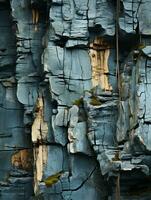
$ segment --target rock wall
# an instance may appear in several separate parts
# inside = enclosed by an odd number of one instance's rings
[[[18,200],[80,200],[84,199],[91,200],[151,200],[151,194],[151,82],[151,0],[18,0],[0,0],[0,200],[7,200],[11,199]]]

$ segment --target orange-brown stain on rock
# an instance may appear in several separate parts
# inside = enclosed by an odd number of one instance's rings
[[[32,129],[32,141],[34,144],[38,144],[34,147],[33,151],[34,157],[34,190],[37,194],[40,181],[42,181],[43,174],[45,167],[47,163],[48,155],[48,145],[45,144],[46,140],[47,142],[48,129],[48,125],[44,118],[44,104],[42,96],[37,99],[37,101],[35,109],[35,118],[33,122]]]
[[[103,90],[108,91],[112,91],[112,87],[109,83],[108,79],[108,75],[107,75],[109,72],[108,66],[108,62],[110,51],[110,47],[102,38],[98,37],[96,37],[94,41],[90,45],[90,54],[92,69],[92,81],[93,87],[100,85]]]
[[[31,150],[23,149],[25,150],[21,150],[16,153],[12,155],[11,162],[14,167],[25,170],[32,170],[33,164],[32,166],[33,159],[33,155]]]
[[[34,150],[34,169],[35,167],[34,174],[34,187],[35,195],[38,191],[38,186],[40,181],[42,181],[43,174],[46,164],[47,166],[48,154],[48,145],[39,145],[39,147],[35,147]]]
[[[39,13],[38,9],[34,8],[32,8],[32,22],[35,26],[35,31],[39,30],[38,29],[37,27],[39,20]]]
[[[43,100],[42,98],[38,98],[35,112],[35,117],[32,127],[32,141],[33,143],[37,143],[38,141],[42,142],[42,141],[47,139],[48,130],[48,126],[47,122],[44,121],[44,105]]]

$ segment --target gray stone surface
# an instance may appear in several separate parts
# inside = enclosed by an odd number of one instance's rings
[[[35,199],[48,200],[80,200],[84,199],[93,200],[109,200],[113,199],[118,200],[150,200],[151,194],[150,188],[151,164],[151,82],[151,14],[150,10],[151,0],[121,0],[117,1],[103,0],[0,0],[0,200],[31,200]]]

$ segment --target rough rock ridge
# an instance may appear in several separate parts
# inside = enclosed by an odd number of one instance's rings
[[[11,199],[18,200],[84,200],[151,200],[151,82],[151,0],[24,0],[0,0],[0,200],[7,200]]]

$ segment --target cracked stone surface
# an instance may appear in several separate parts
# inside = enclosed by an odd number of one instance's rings
[[[151,196],[151,84],[151,0],[17,0],[0,0],[0,200],[84,200],[150,200]]]

